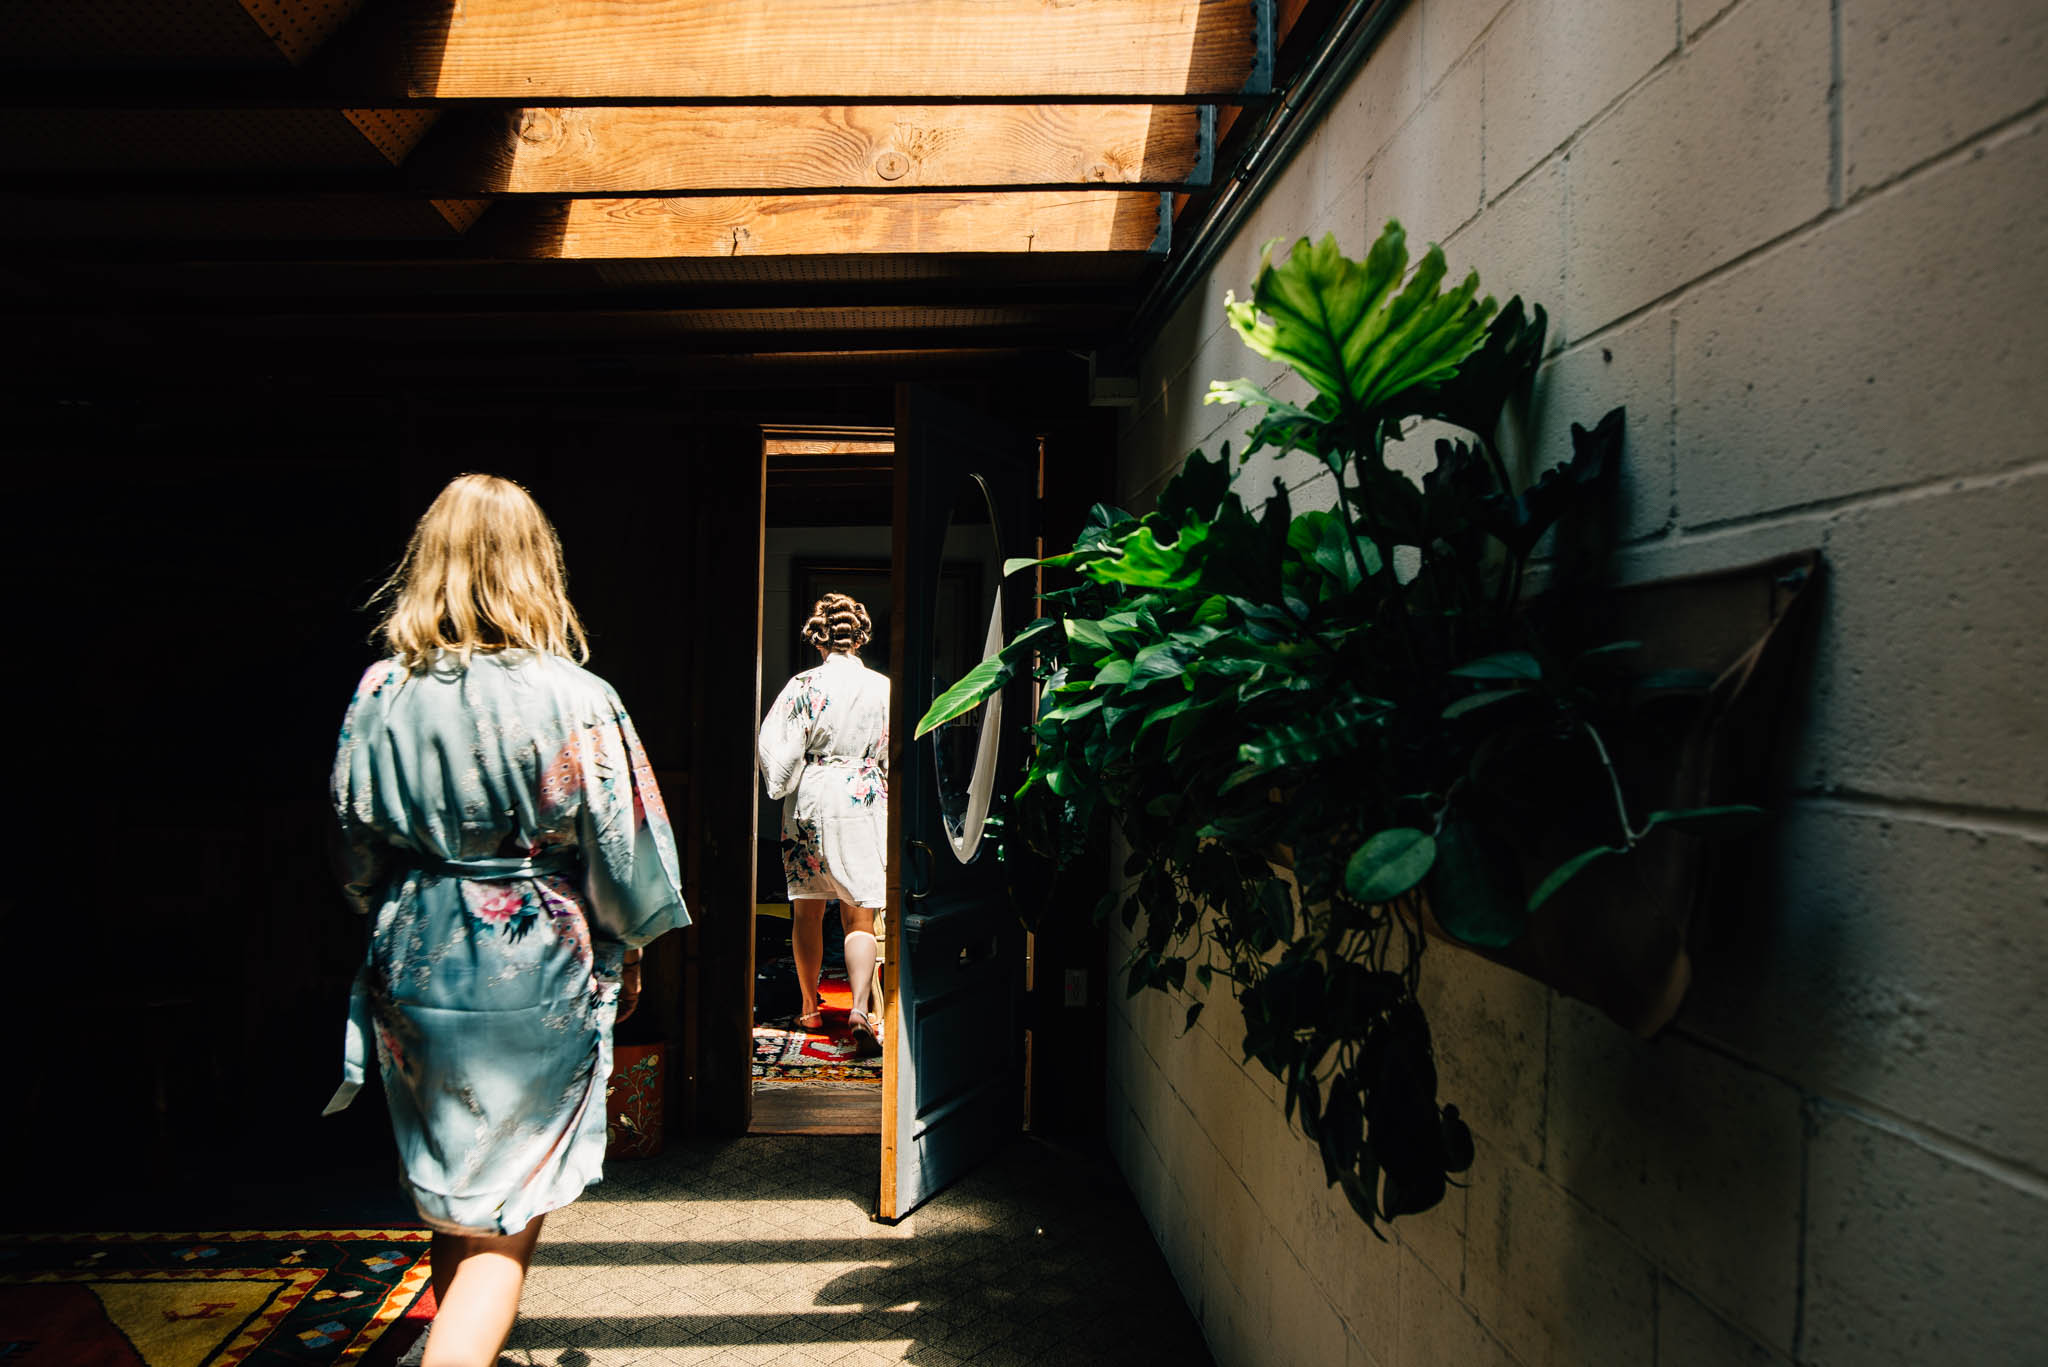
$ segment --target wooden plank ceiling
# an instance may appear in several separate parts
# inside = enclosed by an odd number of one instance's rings
[[[908,354],[1113,345],[1185,223],[1236,148],[1217,133],[1263,103],[1339,4],[1276,0],[12,0],[0,17],[0,92],[17,130],[0,153],[0,232],[10,256],[0,304],[60,354],[68,341],[227,350],[323,342],[429,354],[543,346],[703,355]]]

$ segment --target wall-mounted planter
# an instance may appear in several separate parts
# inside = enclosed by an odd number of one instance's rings
[[[1823,565],[1818,551],[1803,551],[1745,567],[1622,588],[1596,606],[1583,625],[1586,640],[1639,640],[1633,662],[1646,671],[1697,674],[1702,684],[1661,693],[1614,755],[1632,811],[1640,812],[1744,803],[1772,806],[1797,723],[1813,625],[1820,600]],[[1501,949],[1465,945],[1428,920],[1438,939],[1484,955],[1599,1007],[1638,1035],[1653,1035],[1673,1018],[1690,982],[1693,951],[1732,898],[1744,895],[1742,873],[1758,846],[1755,838],[1708,840],[1666,828],[1651,831],[1631,858],[1596,863],[1534,914],[1523,936]],[[1573,849],[1564,843],[1536,851],[1531,868],[1551,868]]]

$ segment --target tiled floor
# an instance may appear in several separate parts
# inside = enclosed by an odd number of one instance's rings
[[[1167,1268],[1120,1179],[1103,1162],[1023,1139],[894,1228],[871,1222],[878,1149],[874,1137],[759,1136],[673,1146],[660,1160],[608,1164],[606,1183],[548,1219],[505,1361],[533,1367],[857,1367],[909,1361],[922,1367],[1156,1363],[1203,1367],[1211,1361]]]

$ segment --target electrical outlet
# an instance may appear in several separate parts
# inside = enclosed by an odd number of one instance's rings
[[[1081,1007],[1087,1005],[1088,995],[1088,974],[1086,969],[1069,969],[1064,971],[1063,986],[1063,1004],[1067,1007]]]

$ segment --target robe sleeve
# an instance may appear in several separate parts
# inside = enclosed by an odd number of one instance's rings
[[[811,702],[808,681],[799,674],[788,681],[768,711],[760,729],[757,756],[770,799],[782,799],[795,789],[804,767],[804,758],[809,748],[811,722],[815,709]]]
[[[681,892],[679,863],[672,828],[651,768],[631,720],[613,694],[609,718],[585,730],[576,738],[583,797],[578,839],[584,856],[586,904],[593,937],[636,947],[691,922]]]
[[[371,826],[375,806],[374,777],[365,750],[367,734],[381,705],[376,698],[391,681],[396,666],[388,660],[368,667],[344,716],[330,787],[331,804],[336,819],[332,834],[332,860],[350,906],[360,915],[372,913],[389,867],[389,845]]]

